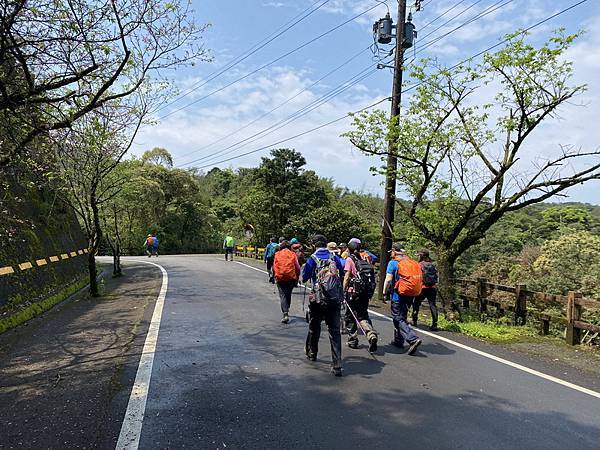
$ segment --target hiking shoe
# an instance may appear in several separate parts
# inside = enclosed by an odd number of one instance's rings
[[[290,323],[289,322],[289,317],[288,313],[284,313],[282,319],[281,318],[281,323],[286,324]]]
[[[309,352],[306,356],[309,361],[316,361],[317,359],[317,355],[313,353]]]
[[[409,344],[410,345],[407,353],[410,355],[413,355],[421,344],[422,342],[422,340],[418,339]]]
[[[374,336],[370,339],[369,340],[369,344],[368,351],[371,353],[373,353],[377,351],[377,347],[378,339],[376,336]]]
[[[341,367],[332,367],[331,370],[331,374],[332,374],[337,377],[342,377],[342,371]]]
[[[437,331],[439,331],[439,329],[437,325],[431,325],[429,329],[434,332]]]
[[[348,347],[353,349],[357,349],[359,348],[359,344],[358,340],[348,340],[347,343]]]

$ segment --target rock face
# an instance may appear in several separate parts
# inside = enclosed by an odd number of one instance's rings
[[[54,192],[36,186],[27,179],[15,178],[3,181],[0,191],[0,318],[4,318],[57,293],[86,276],[86,241],[73,211],[58,199]]]

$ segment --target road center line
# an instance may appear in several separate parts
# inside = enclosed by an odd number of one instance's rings
[[[600,399],[600,392],[595,391],[569,382],[522,365],[491,354],[466,345],[452,340],[434,333],[423,330],[419,328],[417,333],[426,335],[430,337],[478,355],[527,373],[563,386]],[[391,317],[369,309],[369,313],[389,321],[393,321]],[[238,261],[233,261],[239,264],[254,270],[267,274],[268,272]]]
[[[162,273],[162,285],[156,303],[145,341],[137,371],[135,381],[133,385],[116,447],[117,450],[125,449],[134,450],[138,448],[141,434],[145,410],[152,372],[154,358],[162,315],[163,308],[168,286],[168,275],[166,270],[162,266],[148,261],[132,260],[127,261],[150,264],[159,268]]]

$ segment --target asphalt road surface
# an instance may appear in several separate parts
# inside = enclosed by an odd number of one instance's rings
[[[344,349],[344,377],[336,378],[329,374],[330,353],[324,332],[317,363],[305,359],[303,348],[307,328],[301,308],[304,291],[297,289],[292,300],[291,323],[283,326],[277,298],[263,273],[235,262],[226,262],[217,256],[166,257],[153,259],[167,269],[169,280],[139,444],[140,448],[396,448],[408,446],[416,448],[600,448],[600,399],[506,365],[445,342],[426,336],[418,354],[410,356],[387,344],[392,338],[392,323],[382,318],[373,318],[383,344],[373,358],[365,349]]]
[[[491,448],[600,449],[600,401],[593,390],[587,393],[515,367],[429,335],[421,335],[424,343],[414,357],[388,344],[392,336],[392,324],[387,318],[372,316],[375,328],[380,332],[380,349],[371,357],[362,338],[360,349],[343,348],[344,377],[330,376],[330,350],[324,329],[317,362],[306,360],[303,350],[307,327],[302,310],[303,290],[298,288],[293,295],[290,325],[281,324],[278,297],[262,272],[237,262],[226,262],[219,256],[161,256],[150,261],[163,267],[168,277],[166,296],[153,304],[153,324],[142,329],[140,338],[145,340],[144,351],[139,344],[137,358],[130,358],[131,382],[138,371],[134,389],[124,386],[117,402],[107,408],[120,426],[109,426],[98,447],[108,448],[118,441],[125,448],[197,448],[201,449],[258,448],[461,448]],[[66,447],[86,447],[85,442],[62,440]],[[160,267],[150,267],[160,279]],[[36,410],[43,415],[43,405]],[[55,446],[40,444],[38,448]]]

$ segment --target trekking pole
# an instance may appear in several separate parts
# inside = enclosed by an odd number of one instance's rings
[[[344,298],[343,302],[351,313],[357,325],[360,329],[366,338],[367,336],[366,332],[363,327],[358,320],[357,317],[352,309]],[[368,353],[373,359],[377,360],[377,359],[374,354],[370,352],[366,349]]]

